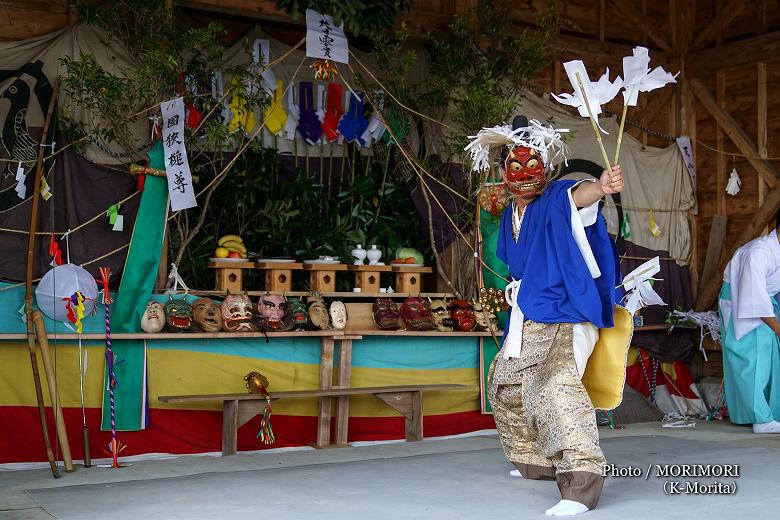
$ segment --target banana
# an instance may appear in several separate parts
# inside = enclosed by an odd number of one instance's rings
[[[243,243],[235,241],[228,241],[219,245],[231,251],[236,251],[246,254],[247,250]]]
[[[243,242],[242,238],[238,235],[227,235],[220,237],[218,240],[218,245],[222,246],[227,242],[234,241],[232,242],[237,242],[243,245]]]

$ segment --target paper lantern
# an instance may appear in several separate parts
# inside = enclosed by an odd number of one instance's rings
[[[96,281],[86,270],[79,266],[67,263],[56,267],[47,272],[36,287],[36,299],[38,307],[44,315],[56,321],[75,323],[80,329],[80,318],[92,314],[95,309],[98,290]],[[84,299],[81,303],[73,296],[80,292]],[[82,305],[84,309],[76,309]]]

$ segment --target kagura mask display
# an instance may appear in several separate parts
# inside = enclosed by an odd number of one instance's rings
[[[378,298],[372,308],[374,321],[378,328],[384,330],[398,330],[400,327],[399,321],[400,313],[397,304],[389,298]]]
[[[189,330],[192,324],[192,305],[184,299],[178,299],[170,298],[164,307],[167,327],[171,332],[181,332]]]
[[[292,330],[305,330],[309,323],[308,313],[305,305],[300,298],[292,298],[292,297],[287,300],[287,312]]]
[[[268,294],[260,297],[257,306],[261,326],[264,330],[277,331],[285,329],[285,317],[287,309],[287,299],[281,295],[272,295]]]
[[[161,331],[164,327],[166,322],[164,308],[163,304],[155,301],[149,301],[142,317],[141,324],[141,328],[144,332],[151,333],[156,333]]]
[[[321,296],[316,294],[308,297],[309,311],[309,316],[312,324],[322,330],[327,330],[329,327],[329,316],[327,308]]]
[[[474,329],[476,322],[474,311],[468,303],[467,301],[460,299],[453,301],[450,305],[451,315],[455,328],[460,331],[470,331]]]
[[[515,146],[509,152],[504,162],[504,177],[510,191],[513,195],[528,198],[534,197],[543,191],[547,181],[544,164],[541,157],[535,150],[522,146]]]
[[[434,326],[432,320],[430,302],[426,299],[419,297],[408,297],[402,302],[401,309],[401,315],[408,329],[420,331],[433,330]]]
[[[450,332],[453,330],[453,324],[448,307],[445,301],[439,299],[430,301],[430,305],[432,316],[432,322],[437,331]]]
[[[208,298],[201,298],[193,301],[193,320],[197,326],[205,332],[218,332],[222,330],[223,323],[220,305]]]
[[[253,308],[250,298],[245,294],[237,295],[229,293],[221,305],[221,311],[223,323],[223,330],[230,332],[249,332],[256,331],[257,327],[253,322]]]
[[[496,315],[488,308],[483,307],[479,301],[474,301],[473,306],[476,323],[475,330],[484,331],[490,330],[494,331],[498,331],[498,321]]]
[[[344,303],[340,301],[335,301],[331,303],[329,311],[331,322],[334,329],[338,330],[342,330],[345,328],[347,320],[347,312],[346,307]]]

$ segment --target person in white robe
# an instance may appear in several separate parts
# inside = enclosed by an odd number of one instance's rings
[[[753,433],[780,433],[780,306],[777,299],[780,288],[780,225],[767,235],[754,239],[738,249],[724,271],[724,280],[719,299],[724,370],[724,388],[730,421],[736,424],[753,424]]]

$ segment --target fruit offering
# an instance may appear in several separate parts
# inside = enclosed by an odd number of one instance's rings
[[[247,250],[243,243],[242,238],[238,235],[224,235],[218,239],[218,246],[215,250],[214,255],[217,258],[247,258]]]

